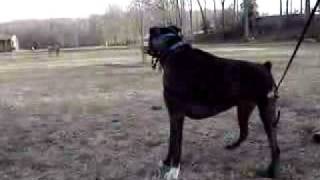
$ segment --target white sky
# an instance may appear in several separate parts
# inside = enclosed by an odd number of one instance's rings
[[[0,22],[6,22],[14,20],[29,19],[35,19],[58,18],[68,18],[87,17],[92,14],[103,14],[110,3],[111,4],[115,4],[123,8],[127,7],[131,0],[1,0]],[[261,13],[265,12],[269,14],[275,14],[279,13],[279,0],[257,0],[259,8],[259,12]],[[300,0],[293,0],[293,9],[299,9],[300,4]],[[207,5],[208,8],[212,7],[212,0],[207,0],[208,4]],[[232,0],[226,0],[226,6],[234,1]],[[313,6],[315,0],[311,0]],[[216,0],[218,4],[220,0]],[[238,1],[242,3],[242,0]],[[283,0],[284,4],[286,0]],[[218,8],[220,8],[220,3],[219,5]]]
[[[1,6],[0,15],[0,22],[6,22],[14,20],[29,19],[36,19],[59,18],[68,18],[87,17],[92,14],[103,14],[107,8],[109,4],[115,4],[121,7],[126,7],[131,0],[0,0],[0,8]]]

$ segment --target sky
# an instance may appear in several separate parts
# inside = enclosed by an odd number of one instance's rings
[[[118,6],[122,8],[126,8],[131,0],[2,0],[1,5],[0,18],[0,22],[7,22],[15,20],[32,19],[64,18],[82,18],[90,16],[92,14],[103,14],[106,10],[109,5],[113,4]],[[257,0],[259,8],[259,12],[262,13],[275,14],[279,13],[279,0]],[[293,0],[293,9],[299,9],[300,4],[300,0]],[[213,7],[212,0],[207,0],[207,7]],[[226,0],[226,6],[234,1],[232,0]],[[315,0],[311,0],[312,4],[314,4]],[[238,1],[242,3],[242,0]],[[215,1],[220,2],[220,0]],[[285,0],[282,1],[285,3]]]
[[[37,19],[60,18],[76,18],[87,17],[93,14],[103,14],[107,8],[111,4],[115,4],[121,7],[125,8],[131,0],[0,0],[1,1],[0,6],[1,6],[0,15],[0,22],[6,22],[15,20],[30,19]]]

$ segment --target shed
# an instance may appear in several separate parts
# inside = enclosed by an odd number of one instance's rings
[[[19,46],[18,44],[18,40],[16,36],[14,35],[0,34],[0,52],[10,52],[14,50],[18,50]]]

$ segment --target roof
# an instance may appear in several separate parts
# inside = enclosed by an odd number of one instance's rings
[[[7,34],[0,34],[0,40],[10,40],[12,36]]]

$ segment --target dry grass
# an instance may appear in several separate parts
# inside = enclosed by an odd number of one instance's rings
[[[117,50],[66,52],[59,57],[50,57],[45,53],[18,53],[13,56],[1,55],[0,70],[0,179],[29,180],[33,179],[46,180],[62,179],[89,180],[114,180],[118,179],[139,180],[150,179],[156,171],[158,162],[166,154],[168,131],[168,119],[161,95],[161,76],[150,68],[139,63],[139,51],[127,49]],[[282,110],[282,116],[279,128],[279,141],[282,152],[282,166],[280,179],[296,179],[313,180],[320,179],[319,166],[319,146],[312,143],[310,136],[313,130],[319,128],[320,108],[320,44],[305,44],[299,54],[281,90],[280,106]],[[224,145],[237,136],[238,130],[233,109],[216,117],[201,121],[186,121],[181,178],[186,180],[237,179],[260,179],[254,175],[254,170],[268,164],[269,151],[262,125],[255,112],[250,123],[250,134],[248,140],[238,150],[231,152],[223,150]],[[289,57],[294,45],[291,43],[275,44],[224,44],[200,47],[218,55],[261,62],[269,59],[274,65],[273,69],[276,79],[278,79]]]

